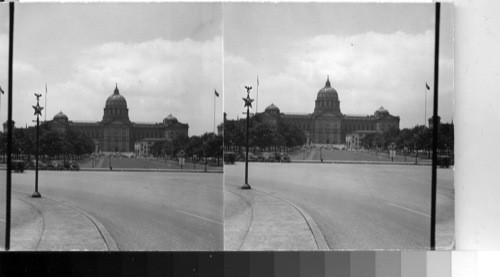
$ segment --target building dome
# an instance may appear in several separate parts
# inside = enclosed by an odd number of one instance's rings
[[[267,107],[266,106],[265,112],[276,113],[280,113],[280,109],[272,103],[272,104]]]
[[[379,117],[382,116],[389,115],[388,109],[387,111],[382,105],[378,110],[375,111],[374,115]]]
[[[116,86],[113,94],[107,98],[105,107],[104,108],[104,112],[103,121],[106,122],[110,121],[117,120],[124,122],[129,123],[127,103],[124,97],[119,94],[119,91],[116,84]]]
[[[178,121],[176,117],[175,117],[171,114],[170,114],[164,119],[164,123],[167,124],[177,123]]]
[[[107,98],[106,103],[106,108],[127,108],[127,104],[125,98],[119,94],[119,91],[116,84],[116,87],[113,94]]]
[[[327,77],[327,80],[324,87],[318,91],[317,98],[317,100],[326,99],[337,101],[338,101],[338,95],[337,91],[333,88],[331,86],[329,79],[329,77]]]
[[[68,117],[61,111],[52,118],[55,120],[66,120],[67,122],[68,118]]]

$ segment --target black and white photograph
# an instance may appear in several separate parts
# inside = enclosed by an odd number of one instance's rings
[[[450,3],[441,5],[439,26],[436,19],[436,4],[363,3],[225,3],[224,8],[224,205],[224,249],[236,251],[275,250],[321,250],[454,249],[454,52],[453,35],[454,7]],[[436,172],[435,217],[432,217],[433,158],[435,154],[437,167]],[[438,117],[434,117],[434,94],[438,92]],[[436,59],[439,66],[439,78],[435,78]],[[432,138],[437,127],[438,141]],[[436,25],[440,31],[436,42]]]
[[[9,85],[8,74],[10,18],[8,5],[0,5],[0,86],[3,90],[0,96],[1,146],[0,180],[11,179],[9,185],[2,181],[0,196],[0,239],[5,250],[48,251],[74,250],[109,251],[194,251],[223,250],[223,159],[222,114],[223,70],[222,3],[29,3],[15,5],[13,31],[13,81]],[[8,85],[12,86],[12,120],[9,127]],[[10,156],[11,168],[7,168],[7,161]]]

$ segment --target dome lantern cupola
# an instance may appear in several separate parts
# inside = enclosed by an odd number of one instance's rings
[[[327,80],[325,84],[325,87],[331,87],[331,84],[329,80],[329,75],[327,75]]]
[[[314,113],[320,113],[329,111],[339,115],[341,114],[340,109],[340,104],[338,94],[336,90],[332,86],[327,75],[327,79],[323,88],[318,91],[315,106]]]

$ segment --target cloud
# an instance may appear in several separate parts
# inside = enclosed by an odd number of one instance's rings
[[[225,80],[228,90],[240,91],[241,79],[251,80],[260,73],[259,111],[273,102],[285,113],[312,113],[317,91],[323,87],[328,74],[333,87],[338,91],[343,114],[371,114],[382,105],[392,113],[401,117],[401,127],[408,127],[423,123],[424,115],[425,82],[432,84],[433,74],[434,34],[431,30],[418,34],[408,34],[401,32],[386,34],[370,32],[349,36],[322,35],[294,42],[282,50],[282,58],[286,63],[279,65],[270,65],[268,69],[256,65],[242,57],[230,52],[226,57]],[[442,54],[441,58],[440,75],[441,114],[444,120],[450,121],[452,116],[453,74],[453,57]],[[239,106],[241,100],[226,92],[226,111],[234,116],[241,109],[231,107],[233,105]],[[431,115],[432,97],[428,93],[427,116]],[[262,72],[271,72],[262,77]]]
[[[34,102],[34,92],[41,92],[40,87],[35,86],[40,82],[41,74],[40,70],[30,63],[17,58],[16,58],[14,50],[13,71],[13,120],[18,123],[22,123],[17,126],[24,126],[25,123],[31,122],[32,118],[32,110],[31,106]],[[0,122],[5,122],[7,118],[7,105],[8,77],[8,59],[9,55],[8,38],[7,34],[0,34],[0,85],[7,94],[0,96],[5,100],[1,101],[0,114]]]
[[[49,83],[48,105],[49,113],[47,117],[51,117],[61,110],[73,121],[101,121],[106,99],[112,94],[117,82],[120,92],[127,100],[130,119],[135,122],[159,122],[171,113],[181,121],[190,125],[190,136],[213,131],[213,88],[222,91],[222,37],[217,37],[206,41],[196,41],[189,39],[174,41],[159,39],[137,43],[112,42],[86,49],[75,60],[74,64],[65,65],[60,69],[72,71],[70,79],[62,82]],[[219,116],[222,111],[222,102],[219,97],[217,106]],[[222,121],[222,116],[217,117],[217,124]]]

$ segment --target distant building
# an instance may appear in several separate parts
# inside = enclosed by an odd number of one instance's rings
[[[146,138],[141,140],[134,143],[134,151],[137,156],[148,156],[152,153],[150,153],[150,149],[154,143],[164,141],[164,139],[162,138]]]
[[[430,117],[428,120],[429,128],[433,128],[434,121],[433,123],[434,116]],[[437,118],[438,124],[440,124],[441,119],[438,115]]]
[[[217,125],[217,134],[219,135],[223,135],[224,133],[224,123],[220,123],[222,124]]]
[[[350,133],[346,135],[346,140],[345,144],[347,149],[360,149],[362,144],[362,141],[365,136],[370,134],[374,134],[378,133],[378,131],[372,130],[362,130],[358,131],[355,131]]]
[[[3,133],[8,133],[8,123],[7,121],[3,123]],[[15,121],[12,120],[12,128],[15,129]]]
[[[375,111],[373,115],[360,116],[346,115],[341,113],[339,97],[337,91],[332,87],[328,77],[324,87],[318,91],[313,113],[309,114],[295,114],[281,113],[279,108],[273,104],[267,107],[263,113],[260,113],[262,120],[275,127],[279,120],[296,126],[303,130],[307,138],[307,143],[326,144],[346,144],[346,135],[350,135],[349,139],[360,136],[364,132],[372,132],[383,133],[391,128],[395,128],[399,129],[399,124],[400,120],[399,116],[393,116],[387,110],[382,107]]]
[[[75,132],[83,133],[92,139],[95,144],[95,151],[116,152],[130,152],[135,151],[136,143],[142,145],[149,145],[152,140],[170,140],[182,135],[188,136],[188,124],[181,123],[171,114],[165,118],[162,122],[156,123],[135,123],[130,121],[128,113],[127,103],[124,97],[120,94],[117,85],[113,94],[107,98],[104,110],[104,114],[102,120],[98,122],[76,122],[70,121],[64,113],[60,112],[54,116],[53,120],[48,122],[51,129],[63,132],[69,129]],[[142,142],[146,144],[140,144]]]

